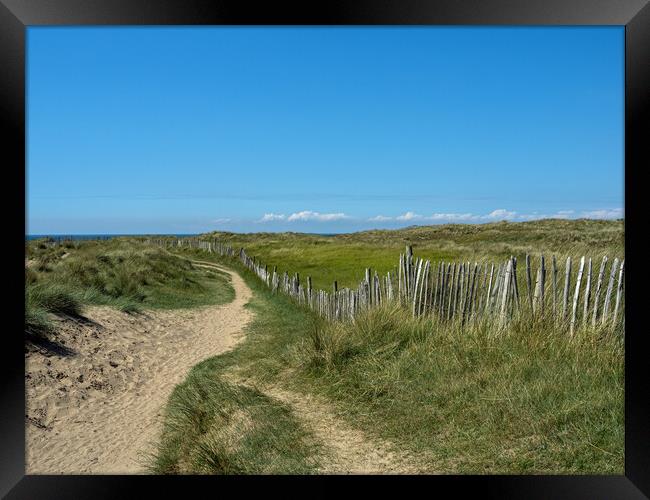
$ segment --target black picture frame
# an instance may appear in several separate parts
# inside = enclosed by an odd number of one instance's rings
[[[3,199],[11,228],[7,236],[15,258],[3,274],[9,291],[25,281],[18,264],[20,231],[25,228],[25,31],[28,26],[45,25],[338,25],[612,25],[625,26],[625,230],[626,276],[625,401],[625,474],[620,476],[447,476],[376,478],[379,484],[430,481],[422,493],[454,492],[454,496],[469,492],[489,498],[551,498],[628,499],[650,497],[650,399],[644,382],[650,379],[650,365],[645,358],[642,299],[643,201],[641,175],[649,160],[650,50],[650,7],[647,0],[443,0],[362,1],[314,0],[299,4],[272,2],[185,0],[0,0],[0,119],[3,123],[2,172],[14,179],[5,187]],[[47,476],[25,475],[24,338],[22,334],[24,303],[17,293],[9,292],[12,301],[4,304],[13,321],[4,328],[0,415],[2,443],[0,447],[0,494],[12,498],[110,498],[134,496],[141,487],[168,493],[187,492],[189,482],[209,487],[213,494],[223,493],[226,485],[237,485],[239,495],[248,488],[279,480],[274,477],[247,477],[245,482],[235,477],[78,476]],[[330,482],[332,477],[291,478],[293,492],[307,491],[309,481]]]

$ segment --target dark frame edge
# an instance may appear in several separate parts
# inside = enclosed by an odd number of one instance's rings
[[[90,498],[94,500],[114,498],[140,498],[136,492],[140,489],[154,490],[156,481],[163,485],[163,497],[186,497],[189,483],[207,488],[214,487],[217,478],[220,490],[227,486],[236,487],[239,495],[246,490],[254,491],[271,483],[280,486],[286,478],[282,476],[245,476],[244,481],[241,476],[220,476],[216,478],[208,476],[97,476],[85,475],[81,476],[27,475],[10,492],[6,499],[41,498],[59,499],[78,498]],[[449,493],[449,497],[477,497],[493,499],[526,498],[530,500],[545,500],[549,498],[562,498],[600,500],[620,499],[641,500],[648,498],[625,476],[550,476],[546,475],[526,476],[507,475],[487,476],[468,475],[464,476],[442,475],[434,477],[436,493]],[[293,487],[300,486],[308,487],[315,482],[333,489],[344,481],[346,486],[354,482],[364,482],[369,476],[347,476],[289,476]],[[421,488],[431,480],[431,476],[384,476],[374,478],[384,490],[388,486],[403,488],[406,480],[414,486],[417,482]]]
[[[650,498],[649,456],[650,432],[643,417],[649,414],[650,406],[641,384],[631,386],[628,381],[650,379],[650,367],[641,359],[643,352],[636,339],[626,336],[626,353],[636,352],[634,363],[626,361],[626,397],[625,476],[521,476],[521,480],[530,481],[530,498],[541,498],[538,489],[546,477],[552,486],[548,493],[562,494],[576,498],[611,498],[614,492],[617,498]],[[49,498],[64,492],[69,495],[83,491],[86,495],[103,498],[91,490],[91,483],[96,486],[115,486],[115,476],[25,476],[24,458],[24,381],[12,364],[3,364],[1,421],[5,432],[0,453],[0,498],[7,494],[14,498],[26,498],[29,493],[49,493]],[[640,199],[632,194],[641,188],[632,184],[628,165],[633,163],[638,167],[649,163],[648,146],[643,131],[648,129],[648,89],[650,85],[650,71],[643,63],[650,60],[650,3],[635,11],[625,26],[626,50],[625,127],[626,171],[625,223],[642,224]],[[26,28],[24,10],[19,18],[6,4],[14,1],[0,0],[0,64],[12,78],[0,83],[0,118],[8,131],[5,151],[12,160],[11,164],[25,164],[25,84]],[[489,497],[522,490],[516,476],[495,476],[497,487],[489,488],[486,477],[465,477]],[[5,213],[23,212],[20,221],[25,228],[25,199],[17,205],[12,201],[20,201],[21,192],[12,193]],[[626,227],[626,259],[640,262],[632,245],[641,243]],[[465,490],[463,485],[450,476],[442,476],[442,482],[453,486],[456,492]],[[137,482],[151,484],[151,478],[127,477],[118,479],[131,486]],[[625,285],[637,290],[641,297],[642,290],[630,272]],[[133,1],[133,11],[116,13],[133,19],[139,2]],[[23,280],[22,271],[17,267],[11,271],[11,279]],[[147,15],[140,15],[140,21],[123,21],[147,24]],[[21,337],[19,362],[24,373]],[[33,24],[53,24],[58,21],[40,21]],[[22,298],[17,297],[16,307],[23,307]],[[592,487],[586,491],[576,488],[586,484]],[[58,18],[65,17],[65,10],[58,11]],[[16,403],[22,400],[23,406],[16,408]],[[475,19],[469,24],[479,24]],[[415,15],[411,10],[407,17]],[[592,21],[583,24],[599,24]],[[117,488],[109,488],[113,494]]]
[[[7,158],[3,172],[24,181],[24,168],[19,167],[25,164],[25,26],[12,10],[0,2],[0,65],[5,75],[0,82],[0,121],[3,132],[3,153]],[[1,366],[0,418],[3,434],[0,449],[0,497],[25,476],[24,373],[23,337],[14,334],[22,329],[13,330],[13,321],[2,329],[8,337],[5,347],[7,355]],[[3,192],[2,202],[5,214],[10,214],[12,221],[9,239],[19,243],[24,236],[18,234],[25,226],[24,192],[7,186]],[[6,269],[7,286],[15,290],[24,287],[24,274],[17,261]],[[8,308],[10,312],[24,310],[23,299],[14,293]]]
[[[153,2],[138,0],[28,0],[2,0],[24,25],[105,25],[114,24],[179,25],[213,24],[256,25],[260,24],[309,25],[355,24],[362,25],[428,25],[432,24],[449,25],[626,25],[642,9],[647,0],[529,0],[525,2],[509,0],[398,0],[378,2],[374,0],[334,0],[297,3],[284,1],[268,2],[253,0],[230,1],[226,0],[160,0]]]
[[[627,265],[637,266],[643,262],[641,235],[637,237],[637,230],[631,229],[644,223],[641,189],[638,184],[639,172],[650,160],[647,131],[650,127],[650,101],[649,97],[650,79],[650,4],[646,4],[625,26],[625,179],[625,244]],[[626,361],[625,366],[625,475],[641,491],[650,497],[650,430],[647,419],[650,412],[650,402],[647,396],[647,390],[642,381],[650,380],[650,366],[643,359],[644,351],[642,342],[643,330],[633,323],[632,328],[637,328],[637,335],[626,335],[625,342]],[[626,277],[626,289],[641,298],[644,292],[637,276]],[[642,305],[636,299],[632,303],[633,308]],[[633,174],[636,178],[636,186],[633,180]]]

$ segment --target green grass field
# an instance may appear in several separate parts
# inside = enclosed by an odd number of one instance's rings
[[[193,266],[189,261],[133,239],[124,238],[105,241],[66,242],[62,245],[52,245],[43,240],[30,241],[26,245],[26,281],[25,290],[26,312],[26,331],[32,333],[46,333],[49,328],[48,314],[80,315],[84,305],[106,305],[115,307],[127,312],[135,312],[141,309],[172,309],[224,303],[233,300],[234,291],[230,285],[228,276],[215,270],[207,270]]]
[[[554,253],[560,260],[567,257],[578,258],[584,255],[595,258],[605,255],[622,258],[624,251],[624,221],[578,220],[542,220],[533,222],[511,223],[504,222],[478,225],[464,224],[416,227],[399,230],[378,230],[332,236],[323,236],[294,233],[263,233],[243,234],[214,232],[205,235],[226,242],[237,248],[244,247],[249,255],[257,257],[270,268],[277,266],[279,272],[298,272],[302,277],[311,276],[315,288],[331,290],[334,280],[338,281],[339,287],[356,287],[363,278],[365,268],[370,267],[383,274],[396,268],[399,255],[407,245],[413,245],[415,256],[434,260],[501,261],[512,255],[522,260],[527,252],[534,256],[544,253],[548,257]]]

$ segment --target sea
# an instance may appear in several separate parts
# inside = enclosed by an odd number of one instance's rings
[[[120,237],[139,237],[154,236],[158,237],[162,236],[185,237],[197,236],[197,234],[73,234],[69,235],[65,234],[35,234],[31,235],[26,235],[25,238],[27,241],[45,238],[51,238],[56,241],[75,240],[105,240]]]
[[[118,237],[184,237],[198,236],[199,233],[180,233],[178,234],[69,234],[40,234],[26,235],[25,238],[28,241],[45,238],[50,238],[56,241],[77,240],[106,240]],[[340,233],[304,233],[307,234],[328,237],[338,236],[336,235]]]

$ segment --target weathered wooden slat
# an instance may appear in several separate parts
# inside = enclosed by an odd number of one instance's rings
[[[579,297],[581,282],[585,264],[585,257],[583,256],[580,261],[578,273],[576,283],[573,301],[572,313],[570,327],[570,335],[573,336],[574,334],[576,319]]]
[[[619,261],[618,258],[615,258],[611,268],[610,277],[605,298],[603,306],[603,312],[601,320],[601,324],[605,324],[607,320],[613,286]]]
[[[423,263],[421,259],[417,263],[417,273],[415,278],[412,301],[412,308],[413,316],[416,316],[417,308],[417,302],[418,296],[417,292],[421,277]]]
[[[503,285],[503,280],[505,272],[505,264],[500,264],[498,269],[497,278],[494,291],[493,306],[495,314],[499,311],[500,300],[501,296],[501,292]]]
[[[537,270],[532,305],[533,313],[536,313],[539,307],[538,306],[540,296],[541,276],[541,266]]]
[[[446,304],[450,295],[450,283],[452,271],[452,264],[447,262],[446,269],[444,276],[444,280],[440,305],[440,316],[442,319],[446,318],[446,312],[447,308]]]
[[[471,288],[471,282],[472,270],[468,261],[466,271],[466,283],[464,293],[464,299],[462,305],[461,304],[460,317],[461,321],[464,323],[468,311],[468,307],[470,302]]]
[[[476,268],[475,271],[476,274],[475,279],[475,284],[472,293],[472,299],[471,303],[470,316],[473,317],[476,315],[477,307],[478,295],[480,291],[481,277],[481,270],[482,264],[475,263]]]
[[[545,276],[546,272],[545,265],[545,260],[543,254],[540,257],[540,264],[537,271],[536,276],[535,288],[533,300],[533,312],[543,314],[544,304]]]
[[[456,296],[454,302],[454,309],[452,312],[452,318],[457,315],[458,311],[462,306],[462,302],[463,288],[465,273],[465,264],[461,262],[460,267],[458,281],[456,291]]]
[[[508,260],[508,262],[506,265],[504,278],[503,283],[503,288],[501,302],[500,316],[501,324],[504,324],[506,319],[507,313],[506,306],[507,306],[509,286],[511,282],[512,264],[512,260]]]
[[[471,266],[469,262],[464,262],[464,272],[461,293],[461,301],[458,313],[460,319],[462,319],[464,315],[467,305],[469,294],[470,282],[472,271]]]
[[[442,285],[443,275],[444,269],[444,265],[441,261],[437,266],[438,268],[436,275],[435,273],[436,278],[432,279],[431,288],[431,293],[430,297],[429,302],[431,306],[431,311],[432,315],[435,312],[438,301],[438,287]]]
[[[452,273],[450,281],[450,287],[448,293],[448,297],[449,297],[448,301],[446,319],[449,321],[451,318],[452,305],[453,303],[454,290],[456,279],[456,264],[455,261],[452,265]]]
[[[492,283],[494,271],[494,264],[491,264],[491,266],[486,296],[484,307],[484,311],[486,314],[489,310],[491,293],[492,291]]]
[[[518,311],[520,310],[520,303],[518,282],[517,273],[517,259],[515,256],[511,256],[510,260],[512,261],[511,290],[512,288],[513,300],[515,309]]]
[[[613,323],[615,326],[617,321],[622,295],[623,290],[624,270],[624,266],[625,262],[624,258],[621,263],[619,274],[617,289],[615,306],[613,319]]]
[[[483,274],[482,278],[479,283],[479,287],[477,293],[477,298],[476,311],[477,315],[482,315],[485,295],[487,283],[487,277],[488,265],[484,263],[483,268]]]
[[[588,321],[588,315],[591,290],[592,272],[592,258],[588,258],[587,275],[586,281],[585,290],[583,301],[583,317],[582,321],[585,326]]]
[[[458,308],[456,312],[457,317],[461,315],[463,310],[464,304],[465,295],[466,287],[466,282],[468,273],[467,264],[463,262],[461,268],[461,273],[462,277],[460,281],[459,300],[458,304]]]
[[[410,298],[410,290],[412,286],[411,283],[411,276],[412,260],[413,256],[412,251],[412,247],[407,245],[405,254],[406,258],[405,262],[406,264],[406,274],[405,272],[406,280],[406,296],[407,302]]]
[[[604,277],[605,270],[608,257],[604,256],[601,262],[596,289],[594,296],[594,303],[592,317],[592,326],[595,327],[596,325],[600,293]]]
[[[528,299],[530,310],[534,311],[533,300],[533,295],[531,279],[531,272],[530,255],[526,254],[525,260],[526,268],[526,277],[527,291]]]
[[[452,285],[452,289],[450,295],[450,306],[449,311],[448,320],[453,320],[455,314],[458,292],[460,276],[460,271],[461,263],[454,263],[455,268],[454,271],[454,277]]]
[[[425,261],[423,265],[422,274],[420,281],[418,293],[417,306],[417,316],[421,315],[424,305],[426,297],[426,287],[428,279],[428,267],[429,261]]]
[[[562,315],[563,319],[566,318],[568,302],[568,297],[570,284],[571,266],[571,258],[567,257],[565,269],[565,281],[563,299],[563,308]]]
[[[404,286],[403,284],[404,278],[403,279],[404,270],[404,256],[401,254],[399,254],[399,265],[397,269],[397,294],[400,301],[403,300],[403,294],[402,290]]]
[[[374,275],[375,293],[375,301],[377,306],[381,305],[382,301],[382,293],[381,289],[379,276],[376,270],[375,271]]]
[[[478,263],[475,263],[473,270],[470,277],[471,278],[471,282],[469,286],[468,300],[467,300],[465,308],[463,312],[463,321],[465,321],[471,317],[473,309],[474,294],[476,283],[477,273],[478,267]]]

